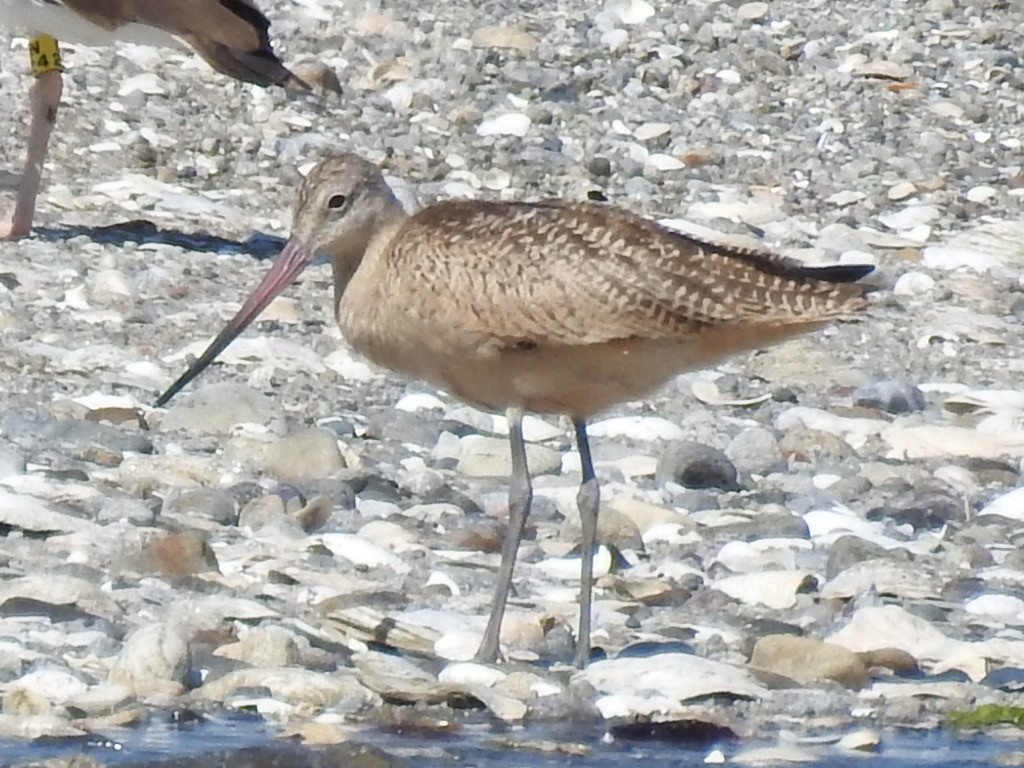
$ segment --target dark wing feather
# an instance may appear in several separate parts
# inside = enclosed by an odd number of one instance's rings
[[[273,52],[269,37],[269,20],[248,0],[62,0],[68,8],[98,25],[112,30],[127,23],[145,24],[180,37],[216,70],[233,78],[262,86],[277,85],[309,89],[307,85],[287,69]]]

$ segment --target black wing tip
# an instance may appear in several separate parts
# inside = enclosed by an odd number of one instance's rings
[[[854,264],[832,264],[820,266],[807,265],[803,269],[804,276],[815,279],[835,283],[854,283],[875,271],[875,264],[856,263]]]

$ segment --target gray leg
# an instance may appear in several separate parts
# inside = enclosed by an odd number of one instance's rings
[[[509,498],[509,521],[502,547],[502,557],[491,612],[482,641],[475,658],[481,662],[495,662],[499,655],[499,641],[501,625],[510,587],[518,549],[532,500],[532,488],[526,458],[526,453],[522,430],[523,411],[520,407],[508,408],[506,413],[509,424],[512,465]]]
[[[596,543],[600,495],[599,485],[595,476],[585,421],[574,421],[576,437],[581,459],[582,471],[582,481],[577,497],[577,503],[580,515],[582,532],[581,543],[580,619],[573,665],[578,668],[583,669],[589,661],[593,572],[593,556]]]

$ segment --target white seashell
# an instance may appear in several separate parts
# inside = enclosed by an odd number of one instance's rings
[[[394,111],[399,112],[403,112],[407,110],[411,107],[413,96],[413,90],[407,82],[397,83],[386,90],[383,97],[388,101]]]
[[[343,349],[338,349],[323,358],[323,364],[329,369],[340,375],[346,380],[356,382],[365,382],[380,378],[381,374],[375,372],[367,363],[353,359],[350,353]]]
[[[645,164],[646,166],[662,172],[669,171],[675,171],[683,169],[686,167],[684,163],[676,157],[667,154],[659,153],[649,155]]]
[[[695,397],[704,404],[716,406],[751,406],[763,403],[771,399],[771,392],[746,398],[738,398],[722,395],[715,382],[703,379],[692,382],[691,389]]]
[[[152,72],[144,72],[144,73],[126,78],[122,80],[117,92],[118,97],[123,97],[137,92],[149,95],[167,95],[169,92],[165,81]]]
[[[610,0],[605,5],[605,11],[615,15],[624,25],[635,25],[643,23],[656,13],[654,7],[645,0]]]
[[[724,83],[732,85],[740,84],[742,80],[740,73],[733,69],[722,69],[715,74],[717,78]]]
[[[481,180],[482,186],[486,189],[493,191],[501,191],[510,188],[512,178],[510,173],[502,169],[496,169],[492,168],[484,173]]]
[[[454,661],[469,661],[473,659],[481,642],[482,632],[475,632],[463,630],[445,632],[434,644],[433,649],[439,658]]]
[[[601,43],[607,47],[613,53],[621,51],[628,45],[629,39],[629,34],[625,29],[619,28],[614,28],[603,32],[600,39]]]
[[[495,667],[478,663],[456,662],[444,667],[438,675],[439,682],[454,685],[470,685],[488,687],[492,687],[506,678],[508,674]]]
[[[914,196],[917,192],[917,188],[912,182],[906,181],[901,181],[890,187],[887,193],[888,199],[895,202],[901,201]]]
[[[839,207],[845,207],[859,202],[865,198],[865,193],[853,190],[842,190],[826,197],[824,202]]]
[[[973,187],[967,191],[966,196],[967,200],[971,202],[978,203],[986,202],[992,199],[996,195],[996,191],[993,187],[985,185],[981,185]]]
[[[522,427],[524,440],[528,442],[543,442],[565,436],[565,430],[549,423],[538,417],[528,414],[523,418]],[[490,430],[495,434],[502,435],[509,435],[508,420],[502,415],[484,414],[492,419]]]
[[[511,136],[524,137],[529,131],[531,124],[531,120],[528,115],[520,112],[508,112],[482,121],[477,129],[477,135],[482,136]]]
[[[461,596],[461,590],[455,581],[446,575],[438,571],[432,571],[425,585],[427,587],[438,586],[442,586],[447,588],[451,596],[456,597]]]
[[[967,613],[995,618],[1008,623],[1019,623],[1024,613],[1024,600],[1014,596],[999,594],[984,594],[967,601],[963,607]]]
[[[685,432],[676,424],[662,417],[634,416],[625,416],[606,419],[588,425],[588,434],[595,437],[620,437],[637,441],[670,440],[682,440],[685,436]]]
[[[1024,392],[1013,390],[975,390],[957,393],[947,398],[943,405],[943,409],[957,414],[980,413],[1006,413],[1015,414],[1024,413]]]
[[[661,122],[645,122],[636,128],[634,135],[637,140],[642,141],[648,141],[662,136],[668,134],[671,130],[671,125]]]
[[[894,285],[892,291],[894,295],[901,295],[905,296],[918,295],[930,292],[935,286],[935,280],[928,275],[924,273],[916,271],[909,271],[900,276]]]
[[[443,410],[445,407],[444,403],[436,396],[426,393],[411,393],[404,396],[395,404],[395,409],[410,412],[429,410]]]
[[[877,731],[870,729],[860,729],[844,735],[839,741],[837,745],[840,749],[861,752],[875,751],[879,746],[881,741],[881,737]]]
[[[601,696],[595,704],[605,718],[644,716],[683,712],[687,701],[699,700],[715,694],[725,694],[748,699],[760,699],[767,691],[750,673],[739,667],[689,654],[669,653],[650,657],[629,657],[595,661],[586,669],[574,675],[571,681],[589,683]]]
[[[907,206],[897,211],[879,215],[878,220],[889,229],[900,232],[912,229],[922,224],[927,224],[940,216],[937,206],[921,204]]]
[[[326,533],[317,538],[333,554],[354,564],[372,568],[387,567],[399,574],[405,574],[411,572],[411,567],[401,558],[394,554],[383,549],[364,538],[352,534]]]
[[[566,557],[564,558],[549,558],[536,563],[532,567],[539,570],[551,578],[563,580],[578,580],[580,577],[582,561],[582,557]],[[605,545],[599,545],[593,555],[593,571],[595,579],[611,572],[612,560],[610,551]]]
[[[983,516],[994,515],[1018,521],[1024,521],[1024,488],[1018,488],[997,497],[984,506],[978,513],[979,517]]]
[[[724,578],[712,583],[711,587],[743,603],[750,605],[761,605],[778,610],[790,608],[796,605],[798,592],[806,586],[814,583],[814,578],[806,571],[774,570],[741,574]]]
[[[108,408],[127,409],[132,409],[139,408],[141,405],[135,397],[128,395],[114,395],[98,392],[93,392],[89,394],[77,397],[72,399],[73,402],[82,406],[90,410],[95,410]]]

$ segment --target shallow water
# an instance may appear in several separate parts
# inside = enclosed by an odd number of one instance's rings
[[[539,729],[496,730],[491,726],[466,727],[452,734],[413,734],[369,730],[355,740],[394,757],[396,766],[405,764],[419,768],[449,768],[453,763],[482,768],[531,768],[564,767],[609,768],[633,764],[671,767],[702,766],[715,745],[695,747],[660,741],[631,742],[603,740],[601,730],[587,728],[585,733]],[[85,739],[63,739],[40,743],[0,741],[0,767],[36,760],[85,754],[102,764],[121,766],[172,764],[177,768],[229,765],[233,768],[268,765],[306,766],[315,764],[308,751],[275,738],[275,729],[256,718],[242,716],[209,720],[192,726],[156,725]],[[823,744],[821,759],[798,765],[840,768],[870,764],[892,768],[927,766],[990,766],[999,764],[998,757],[1024,749],[1024,731],[1019,739],[1001,739],[975,734],[959,734],[949,731],[918,731],[883,729],[881,749],[873,755],[842,754]],[[743,741],[719,745],[729,765],[734,755],[760,746],[755,742]],[[588,753],[580,755],[549,750],[558,744],[584,748]],[[341,768],[349,761],[328,760],[324,763]]]

